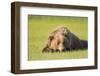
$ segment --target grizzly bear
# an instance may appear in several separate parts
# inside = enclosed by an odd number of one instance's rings
[[[75,35],[71,32],[70,31],[67,27],[60,27],[56,29],[52,32],[50,34],[48,38],[47,44],[46,45],[43,49],[42,52],[61,52],[69,50],[82,49],[86,49],[88,47],[87,42],[86,40],[82,40],[80,39]]]

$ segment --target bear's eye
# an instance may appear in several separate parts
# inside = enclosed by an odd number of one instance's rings
[[[60,41],[58,41],[57,44],[58,46],[60,43]]]

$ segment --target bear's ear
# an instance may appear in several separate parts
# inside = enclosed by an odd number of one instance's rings
[[[47,45],[50,46],[52,41],[54,38],[54,36],[52,35],[48,37],[48,41]]]
[[[54,36],[49,36],[50,41],[52,41],[54,38]]]

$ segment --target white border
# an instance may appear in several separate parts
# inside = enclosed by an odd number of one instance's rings
[[[30,69],[36,69],[51,68],[67,67],[83,66],[94,65],[94,11],[79,10],[63,9],[48,8],[32,7],[21,7],[20,12],[20,18],[21,16],[20,25],[21,23],[20,28],[20,45],[21,43],[20,48],[20,68],[21,70]],[[64,16],[72,16],[76,17],[74,16],[88,17],[88,46],[89,44],[88,49],[88,58],[84,59],[78,59],[62,60],[55,60],[39,61],[28,61],[28,14],[39,15],[49,15]]]

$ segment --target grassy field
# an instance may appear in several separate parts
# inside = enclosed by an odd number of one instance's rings
[[[45,45],[47,41],[48,36],[52,30],[58,27],[59,26],[64,26],[68,27],[68,29],[81,39],[87,40],[88,38],[88,33],[87,35],[88,29],[88,18],[86,17],[71,17],[65,16],[67,17],[61,16],[45,16],[39,15],[41,16],[37,15],[29,15],[28,18],[28,60],[49,60],[64,59],[72,59],[87,58],[88,54],[87,48],[86,50],[77,50],[65,52],[62,52],[58,53],[60,52],[50,53],[42,53],[42,50]]]

